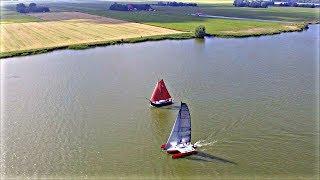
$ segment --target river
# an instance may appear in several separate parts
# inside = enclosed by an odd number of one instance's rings
[[[208,38],[204,40],[169,40],[118,45],[82,50],[61,50],[38,55],[10,58],[1,60],[2,115],[1,120],[1,174],[7,177],[25,176],[48,177],[93,177],[108,178],[117,177],[138,178],[142,176],[152,178],[204,178],[208,177],[237,178],[277,177],[282,178],[315,177],[317,173],[318,132],[316,82],[319,77],[317,69],[319,61],[319,25],[311,25],[307,31],[260,37],[240,38]],[[177,114],[180,101],[186,102],[190,107],[192,122],[192,142],[203,146],[198,149],[200,153],[184,159],[173,160],[170,156],[161,151],[160,146],[166,141]],[[150,96],[157,80],[164,79],[170,92],[176,103],[172,106],[161,108],[151,108],[145,98]]]

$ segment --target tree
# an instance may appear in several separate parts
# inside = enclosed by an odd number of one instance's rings
[[[16,11],[20,13],[27,13],[28,11],[26,10],[28,10],[26,6],[24,5],[26,4],[20,3],[16,5]]]
[[[36,7],[36,3],[30,3],[29,6],[29,8],[34,7]]]
[[[22,13],[38,12],[48,12],[51,10],[47,7],[41,6],[38,6],[34,3],[30,3],[29,6],[24,5],[26,4],[20,3],[16,5],[16,11]]]
[[[111,10],[124,11],[128,11],[128,9],[127,5],[117,4],[119,3],[115,3],[113,4],[108,8]]]
[[[30,3],[29,6],[28,10],[29,8],[29,12],[33,12],[37,10],[37,5],[34,3]]]
[[[207,35],[206,34],[205,26],[201,25],[197,27],[196,26],[195,33],[196,38],[203,38]]]

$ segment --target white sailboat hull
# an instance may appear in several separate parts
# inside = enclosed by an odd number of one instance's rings
[[[164,149],[165,145],[165,144],[161,146],[161,148],[167,152],[169,154],[173,154],[172,158],[174,159],[181,158],[194,154],[198,153],[197,152],[194,146],[195,145],[189,144],[181,144],[173,146],[169,147],[171,148],[165,149]]]

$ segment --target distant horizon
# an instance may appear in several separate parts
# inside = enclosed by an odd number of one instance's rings
[[[16,2],[23,3],[36,2],[40,3],[55,2],[76,2],[80,3],[85,2],[122,2],[150,2],[169,1],[175,1],[173,0],[56,0],[58,1],[52,0],[2,0],[1,3],[1,4],[8,3],[18,3]],[[230,0],[178,0],[175,2],[187,2],[204,3],[208,3],[212,4],[221,3],[230,3],[234,1]]]

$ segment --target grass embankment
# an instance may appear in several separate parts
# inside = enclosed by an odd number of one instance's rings
[[[49,52],[60,49],[65,49],[78,50],[102,46],[114,45],[126,43],[135,43],[149,41],[170,40],[183,39],[187,39],[194,38],[194,35],[189,33],[180,33],[178,34],[160,35],[143,37],[114,40],[97,42],[93,43],[86,43],[74,45],[69,45],[52,47],[46,48],[32,49],[19,51],[3,52],[0,53],[0,59],[3,58],[13,57],[18,56],[23,56],[39,54]]]
[[[148,24],[178,30],[191,32],[198,26],[203,24],[206,28],[206,32],[211,35],[218,37],[243,37],[256,36],[267,35],[278,34],[284,32],[301,31],[306,28],[306,24],[302,23],[287,24],[270,22],[256,22],[240,20],[235,20],[213,19],[209,19],[209,18],[200,23],[192,21],[188,23],[181,23],[177,22],[162,24],[164,23],[146,23]]]
[[[42,53],[56,49],[66,48],[73,49],[83,49],[94,46],[101,45],[108,45],[113,44],[138,42],[150,40],[192,38],[192,34],[174,30],[153,26],[98,16],[77,12],[60,12],[56,13],[40,13],[32,14],[32,16],[39,17],[49,22],[9,23],[1,24],[0,55],[1,58],[22,55]]]
[[[26,51],[26,50],[74,45],[83,44],[88,44],[125,39],[137,38],[141,38],[149,36],[163,35],[183,33],[183,32],[159,27],[113,19],[89,15],[88,14],[73,12],[75,13],[54,13],[55,17],[65,18],[67,15],[73,18],[73,16],[77,16],[81,19],[74,19],[57,21],[43,22],[16,23],[6,24],[2,24],[0,27],[2,32],[0,41],[1,47],[1,52]],[[45,14],[51,18],[52,14]]]

